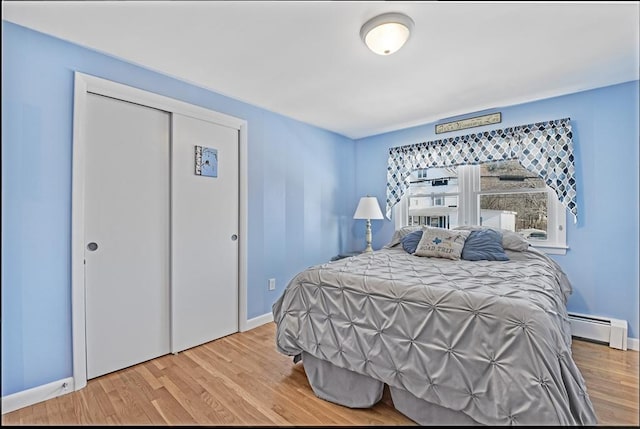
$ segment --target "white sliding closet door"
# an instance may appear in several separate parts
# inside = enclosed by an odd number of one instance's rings
[[[239,214],[239,130],[173,113],[172,130],[172,210],[171,214],[172,306],[172,352],[177,352],[221,337],[238,331],[238,242]],[[195,146],[211,149],[215,156],[209,158],[210,163],[217,163],[217,177],[195,175]]]
[[[85,186],[84,199],[85,221],[85,270],[87,378],[93,378],[170,352],[169,227],[170,204],[169,200],[170,178],[169,157],[170,115],[163,111],[95,94],[87,94],[87,107],[84,130],[85,148]]]

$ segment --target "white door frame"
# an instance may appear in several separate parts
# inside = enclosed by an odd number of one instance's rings
[[[73,390],[79,390],[87,385],[87,376],[85,310],[84,258],[84,179],[86,142],[84,136],[88,92],[128,101],[172,113],[177,113],[236,129],[239,133],[239,209],[238,300],[238,325],[241,332],[248,329],[247,318],[247,239],[248,221],[247,217],[248,187],[247,121],[191,104],[75,71],[74,100],[72,193],[71,269],[72,312]]]

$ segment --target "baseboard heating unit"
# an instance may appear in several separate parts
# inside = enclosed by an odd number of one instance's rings
[[[572,337],[573,336],[599,342],[606,343],[612,348],[627,350],[627,321],[623,320],[588,315],[577,313],[568,313],[571,326]]]

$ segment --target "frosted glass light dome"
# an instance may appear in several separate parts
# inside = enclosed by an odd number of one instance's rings
[[[366,22],[362,27],[360,33],[362,39],[367,46],[375,53],[381,55],[389,55],[399,50],[405,44],[409,37],[414,24],[412,20],[405,15],[398,13],[387,13],[375,17]]]

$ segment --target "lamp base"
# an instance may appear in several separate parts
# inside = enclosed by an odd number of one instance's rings
[[[366,247],[364,251],[362,252],[373,252],[373,249],[371,244],[372,238],[371,227],[371,223],[370,219],[367,219],[366,224],[366,236],[365,234],[366,242]]]

